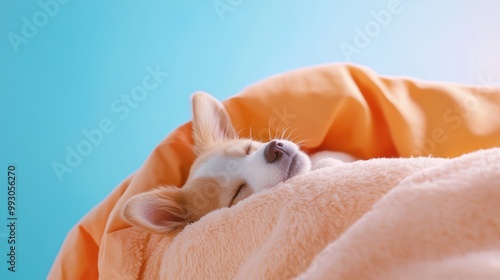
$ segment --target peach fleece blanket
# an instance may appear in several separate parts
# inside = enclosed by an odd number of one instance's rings
[[[156,236],[150,242],[149,254],[155,256],[148,265],[141,268],[135,253],[143,248],[142,235],[138,232],[128,240],[130,247],[118,253],[125,264],[120,274],[135,278],[140,271],[144,279],[256,279],[289,279],[295,277],[302,279],[411,279],[480,279],[500,279],[500,148],[476,152],[453,159],[423,158],[389,159],[382,158],[350,163],[338,163],[292,179],[268,191],[256,195],[232,208],[226,208],[211,213],[173,238]],[[471,254],[489,253],[481,258],[466,259]]]
[[[305,279],[365,279],[369,278],[398,279],[398,275],[430,280],[423,273],[474,273],[465,269],[481,266],[480,271],[495,273],[499,231],[499,152],[495,149],[479,151],[500,145],[500,88],[484,85],[463,85],[440,82],[431,82],[402,77],[384,77],[367,68],[349,64],[330,64],[297,70],[272,77],[249,87],[224,103],[233,124],[242,136],[265,141],[287,128],[297,140],[303,140],[302,148],[311,153],[322,150],[343,151],[368,160],[328,167],[294,179],[271,190],[257,195],[231,209],[222,209],[189,226],[177,236],[162,236],[149,234],[127,224],[120,215],[124,202],[134,195],[163,185],[182,186],[193,160],[191,128],[189,123],[176,129],[154,149],[142,167],[116,187],[110,195],[93,209],[69,232],[49,273],[48,279],[157,279],[161,274],[175,277],[167,279],[220,279],[228,278],[283,279],[294,277]],[[432,155],[436,158],[411,158]]]

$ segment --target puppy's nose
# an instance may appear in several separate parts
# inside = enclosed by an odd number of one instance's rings
[[[271,163],[279,159],[285,152],[283,145],[284,144],[278,141],[274,140],[267,144],[267,145],[264,151],[264,155],[267,161],[267,162]]]

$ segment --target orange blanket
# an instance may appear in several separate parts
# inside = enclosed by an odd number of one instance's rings
[[[380,76],[368,69],[347,64],[334,64],[300,70],[273,77],[246,89],[240,94],[224,102],[236,129],[241,131],[241,137],[251,137],[266,141],[270,135],[280,134],[285,126],[294,129],[292,136],[303,142],[302,146],[306,151],[335,150],[350,153],[360,158],[389,157],[405,157],[431,154],[438,157],[455,157],[467,152],[500,145],[500,89],[482,86],[469,86],[444,83],[433,83],[403,78],[389,78]],[[171,133],[153,152],[142,167],[119,186],[101,203],[83,218],[81,222],[69,233],[49,274],[49,279],[117,279],[140,278],[146,270],[160,270],[149,261],[160,257],[151,254],[155,246],[169,246],[172,237],[162,237],[143,233],[125,223],[119,215],[124,202],[135,194],[163,185],[182,186],[193,159],[190,124],[186,124]],[[125,259],[121,252],[129,252]]]

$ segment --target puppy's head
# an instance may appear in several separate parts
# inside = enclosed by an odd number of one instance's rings
[[[239,139],[232,125],[229,116],[221,103],[206,93],[197,93],[192,97],[193,113],[192,125],[193,129],[194,149],[197,157],[191,168],[188,179],[182,188],[170,187],[162,187],[155,190],[134,196],[126,203],[123,212],[123,217],[131,223],[155,232],[164,233],[183,228],[186,224],[194,222],[210,212],[219,208],[231,206],[253,194],[276,185],[294,176],[308,171],[311,166],[309,158],[299,148],[296,144],[285,140],[273,140],[265,143],[248,139]]]

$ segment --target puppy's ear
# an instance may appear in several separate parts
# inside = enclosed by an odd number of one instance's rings
[[[220,102],[207,93],[197,92],[192,97],[193,119],[192,123],[193,131],[193,136],[195,144],[195,153],[198,155],[211,147],[212,145],[222,141],[238,138],[236,133],[231,123],[228,113]]]
[[[125,203],[122,214],[123,218],[130,223],[157,233],[166,233],[181,228],[187,224],[187,213],[185,203],[185,195],[183,191],[175,187],[163,187],[158,189],[137,195],[133,197]]]

